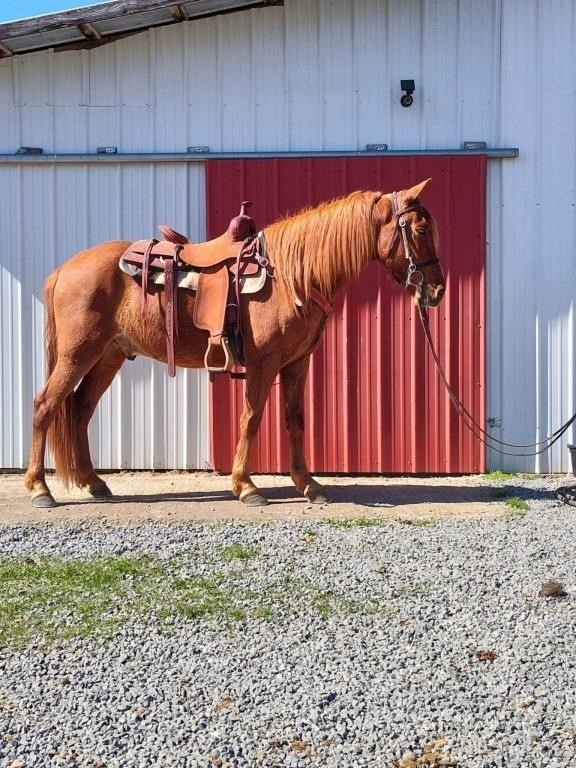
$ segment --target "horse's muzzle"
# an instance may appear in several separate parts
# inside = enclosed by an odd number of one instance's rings
[[[425,284],[423,288],[416,291],[414,295],[414,305],[417,306],[419,305],[425,307],[436,307],[442,299],[445,293],[445,285],[436,285]]]

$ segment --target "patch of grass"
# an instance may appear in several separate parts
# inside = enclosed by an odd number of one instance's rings
[[[176,619],[217,621],[227,627],[238,621],[288,619],[296,614],[316,613],[325,618],[335,614],[372,613],[383,610],[381,599],[377,595],[357,600],[335,593],[315,583],[299,580],[289,574],[274,582],[266,582],[241,565],[243,560],[257,555],[254,549],[236,548],[227,554],[238,563],[238,570],[219,570],[205,562],[198,573],[198,556],[187,553],[165,560],[150,556],[95,557],[82,560],[52,557],[0,557],[0,647],[22,648],[34,644],[39,647],[55,645],[76,637],[113,638],[123,624],[136,621],[159,622],[163,632],[174,632]]]
[[[96,635],[108,636],[129,613],[131,605],[140,600],[145,591],[144,581],[159,570],[149,557],[103,557],[86,560],[69,560],[51,557],[32,558],[28,557],[0,557],[0,645],[21,646],[37,636],[53,641],[77,636]]]
[[[505,505],[509,507],[511,511],[507,513],[504,519],[508,522],[523,518],[529,509],[528,503],[523,499],[517,496],[508,495],[504,500]]]
[[[332,596],[330,592],[326,590],[313,590],[312,596],[312,604],[315,609],[323,619],[327,619],[332,612]]]
[[[494,499],[503,501],[505,505],[514,511],[514,517],[523,516],[524,513],[529,510],[529,505],[525,500],[518,496],[510,493],[509,489],[503,488],[497,488],[492,491],[491,495]]]
[[[240,560],[247,561],[256,558],[260,552],[255,548],[250,548],[237,544],[233,544],[227,546],[222,549],[221,556],[226,563],[235,560]]]
[[[415,527],[425,527],[437,524],[435,519],[429,518],[399,518],[398,522],[405,525]]]
[[[238,604],[238,596],[233,588],[227,585],[225,575],[219,571],[209,576],[192,575],[185,578],[179,578],[173,581],[173,597],[159,609],[159,614],[161,618],[180,616],[190,619],[215,616],[224,616],[235,617],[242,613]]]
[[[529,504],[523,499],[517,496],[507,496],[505,499],[505,504],[509,507],[515,510],[523,511],[527,511],[529,508]]]
[[[432,590],[432,585],[427,581],[421,580],[401,588],[396,591],[397,596],[403,598],[417,598],[431,594]]]
[[[517,475],[514,473],[510,473],[500,470],[493,470],[486,473],[484,477],[489,480],[494,481],[502,481],[509,480]]]
[[[330,518],[326,519],[326,523],[333,526],[348,529],[356,527],[378,527],[386,524],[386,521],[380,518],[375,518],[359,517],[357,518],[345,518],[341,519],[335,518]]]
[[[293,612],[301,612],[307,609],[311,608],[325,620],[334,615],[352,615],[360,613],[373,614],[383,610],[380,598],[376,596],[361,600],[357,600],[341,594],[335,593],[314,583],[300,580],[287,575],[281,583],[277,597],[281,597],[284,602],[284,611],[288,608]]]

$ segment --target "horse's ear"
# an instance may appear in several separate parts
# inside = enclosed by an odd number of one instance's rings
[[[423,181],[406,191],[406,199],[410,200],[414,200],[419,199],[422,192],[428,183],[432,180],[430,178]]]

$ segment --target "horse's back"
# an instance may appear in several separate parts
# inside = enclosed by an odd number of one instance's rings
[[[76,253],[57,268],[46,280],[46,286],[56,279],[59,286],[65,285],[69,286],[82,284],[84,288],[91,284],[95,286],[116,281],[118,274],[122,274],[119,269],[119,261],[121,256],[130,245],[130,241],[122,241],[118,240],[104,243]]]
[[[100,266],[118,264],[119,259],[130,245],[131,241],[118,240],[105,242],[76,253],[61,265],[60,269],[68,268],[77,269],[75,268],[95,270]]]

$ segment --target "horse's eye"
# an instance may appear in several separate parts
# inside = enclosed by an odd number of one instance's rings
[[[417,237],[425,237],[427,234],[427,227],[425,226],[419,226],[415,228],[415,233]]]

